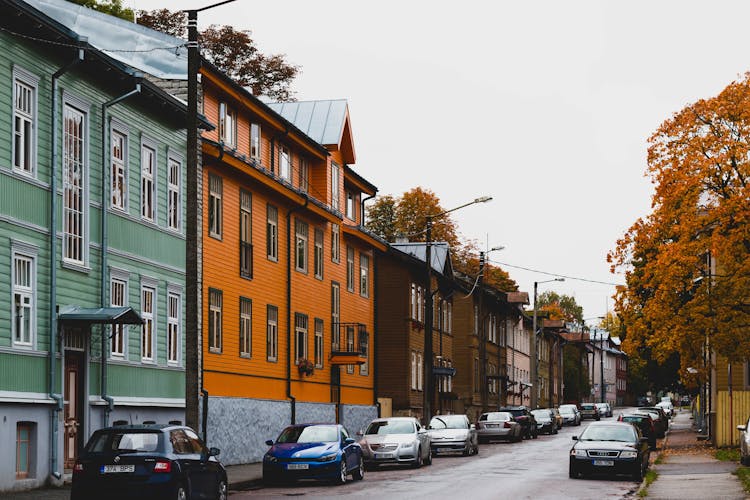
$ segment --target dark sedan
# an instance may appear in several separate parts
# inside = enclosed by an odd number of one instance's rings
[[[571,437],[576,442],[570,450],[569,463],[569,478],[575,478],[592,474],[623,474],[632,476],[636,481],[641,481],[648,467],[650,453],[647,438],[643,437],[638,429],[630,423],[620,422],[593,422],[580,435]]]
[[[74,465],[71,495],[72,500],[89,499],[173,498],[178,500],[197,499],[225,500],[227,496],[227,479],[226,470],[216,458],[220,451],[214,448],[208,449],[192,429],[182,426],[146,425],[105,427],[94,432]]]
[[[271,447],[263,458],[263,481],[268,484],[301,479],[311,479],[332,480],[339,484],[345,483],[349,474],[357,481],[364,478],[364,466],[362,448],[348,433],[343,426],[335,424],[299,424],[285,428],[275,442],[270,440],[265,443]]]
[[[639,428],[643,436],[648,438],[649,446],[651,450],[656,450],[656,431],[653,420],[650,416],[643,414],[623,414],[618,417],[618,421],[631,423],[632,424]]]
[[[536,439],[538,436],[537,424],[534,417],[526,406],[509,406],[507,407],[503,407],[498,409],[499,412],[506,412],[512,414],[514,418],[514,420],[520,424],[522,428],[522,434],[524,438],[529,439],[531,438]]]
[[[557,425],[554,414],[551,409],[538,409],[530,411],[537,423],[537,432],[544,434],[557,434],[558,432]]]
[[[641,407],[637,409],[639,413],[649,413],[653,414],[658,418],[655,422],[657,437],[660,438],[664,438],[668,429],[669,425],[669,419],[666,414],[661,408],[657,407]]]

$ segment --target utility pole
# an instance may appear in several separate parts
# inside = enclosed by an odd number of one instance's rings
[[[487,357],[487,352],[483,304],[483,293],[482,289],[483,275],[485,263],[485,253],[480,250],[479,261],[479,274],[477,280],[477,290],[479,294],[478,301],[479,301],[478,310],[479,311],[478,318],[477,332],[478,336],[480,360],[480,368],[479,372],[480,380],[480,395],[482,412],[487,412],[488,400]]]
[[[433,320],[433,301],[431,281],[432,270],[431,267],[431,253],[432,217],[428,216],[426,222],[425,275],[424,295],[425,299],[424,344],[424,372],[423,416],[425,425],[429,424],[432,417],[433,383],[433,340],[432,336]]]
[[[600,388],[600,392],[601,396],[600,397],[601,401],[599,402],[605,403],[605,392],[604,367],[604,353],[603,342],[604,338],[603,335],[600,335],[600,384],[601,384]]]

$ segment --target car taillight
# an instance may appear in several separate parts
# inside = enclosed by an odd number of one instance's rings
[[[167,473],[171,472],[171,461],[157,461],[154,466],[153,472],[158,473]]]
[[[504,421],[504,428],[510,428],[512,427],[510,423],[511,422],[506,421],[505,423]]]
[[[74,466],[73,471],[74,474],[78,473],[82,473],[84,470],[84,466],[82,463],[77,461]]]

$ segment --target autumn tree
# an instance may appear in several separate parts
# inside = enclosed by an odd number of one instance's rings
[[[690,104],[662,124],[649,140],[647,173],[655,187],[651,214],[637,220],[618,242],[608,257],[614,271],[625,270],[627,286],[617,291],[615,308],[626,327],[625,349],[630,355],[647,349],[657,362],[664,362],[675,354],[679,356],[681,374],[688,380],[687,367],[701,368],[704,342],[708,341],[711,347],[731,361],[746,359],[750,353],[750,343],[745,342],[750,319],[750,161],[750,81],[747,73],[743,78],[730,84],[717,96]]]
[[[287,101],[294,100],[294,94],[291,88],[291,84],[301,71],[300,67],[287,63],[283,54],[264,54],[259,51],[249,31],[236,29],[228,25],[211,25],[199,34],[199,43],[204,57],[238,83],[249,88],[254,95],[263,95],[279,101]],[[138,11],[137,23],[173,36],[184,38],[186,34],[187,12],[172,12],[166,9],[148,11]]]
[[[547,290],[538,295],[537,300],[537,309],[549,313],[550,319],[563,320],[567,322],[583,323],[583,307],[577,304],[575,297],[563,294],[559,294],[555,291]]]

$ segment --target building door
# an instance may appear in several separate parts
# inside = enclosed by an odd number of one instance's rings
[[[83,394],[83,380],[84,352],[72,350],[65,350],[64,389],[64,469],[72,469],[75,463],[82,440]]]

